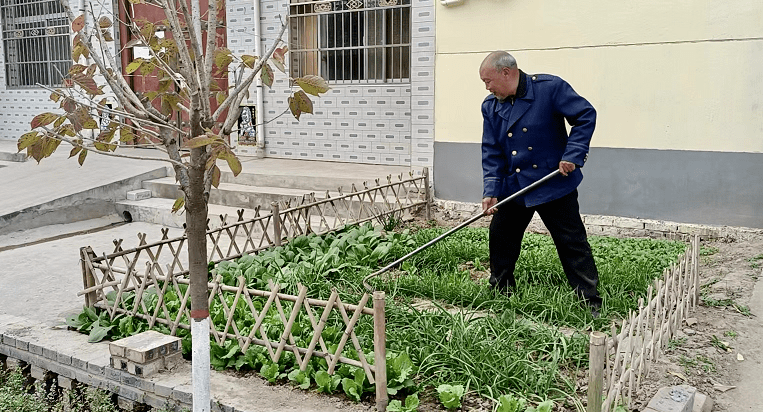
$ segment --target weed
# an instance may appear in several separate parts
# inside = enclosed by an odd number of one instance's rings
[[[715,254],[719,252],[719,248],[715,247],[708,246],[702,245],[699,252],[700,256],[710,256]]]
[[[724,332],[724,336],[727,337],[731,338],[735,338],[739,335],[738,334],[736,331],[732,330],[729,330]]]
[[[751,317],[753,316],[749,307],[748,306],[735,303],[733,303],[733,307],[740,313],[744,315],[744,316]]]
[[[402,216],[404,211],[402,210],[396,210],[386,214],[379,212],[375,215],[376,219],[384,231],[388,232],[392,231],[402,224],[403,220]]]
[[[723,352],[727,352],[731,350],[730,346],[725,342],[720,340],[716,335],[712,335],[711,339],[710,340],[710,344],[714,347]]]
[[[688,338],[686,337],[682,337],[680,338],[672,339],[668,342],[667,349],[668,352],[671,352],[687,343]]]

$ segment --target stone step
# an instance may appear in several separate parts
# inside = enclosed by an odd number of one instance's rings
[[[219,188],[211,188],[209,204],[223,205],[232,207],[253,209],[259,206],[263,210],[271,210],[271,202],[287,200],[303,196],[310,192],[303,189],[295,189],[283,187],[258,186],[229,183],[220,183]],[[174,177],[147,180],[143,182],[143,188],[151,191],[152,196],[156,198],[177,199],[182,193]]]
[[[6,152],[0,151],[0,161],[17,162],[26,162],[28,159],[26,153],[20,152],[21,153]]]
[[[307,170],[301,173],[295,174],[283,174],[273,170],[258,173],[252,172],[242,172],[238,176],[234,176],[232,172],[223,170],[221,174],[221,183],[228,183],[251,186],[268,187],[277,187],[293,189],[298,189],[309,192],[316,191],[336,191],[341,187],[344,192],[350,192],[353,184],[360,188],[365,180],[370,186],[375,178],[382,178],[383,176],[368,177],[356,176],[349,169],[345,176],[332,176],[320,175],[317,170]]]

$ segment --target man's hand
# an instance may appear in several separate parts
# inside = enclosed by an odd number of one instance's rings
[[[568,174],[576,169],[576,165],[573,163],[565,161],[560,161],[559,166],[559,170],[564,176],[568,176]],[[484,199],[483,201],[483,206],[484,204]]]
[[[482,199],[482,205],[483,213],[486,215],[490,215],[496,212],[498,210],[496,209],[488,210],[497,203],[497,198],[493,197],[486,197]]]

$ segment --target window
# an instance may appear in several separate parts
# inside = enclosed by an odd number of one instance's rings
[[[320,1],[290,0],[290,69],[292,78],[309,74],[318,75],[333,83],[374,83],[407,82],[410,77],[410,0],[354,0]]]
[[[3,0],[0,6],[2,18],[2,31],[5,53],[6,85],[10,88],[34,87],[38,84],[53,86],[60,85],[72,64],[69,31],[69,23],[63,8],[58,0]]]

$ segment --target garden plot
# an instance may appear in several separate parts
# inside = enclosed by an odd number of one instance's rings
[[[466,228],[402,264],[400,270],[375,281],[375,287],[386,292],[387,368],[389,393],[398,399],[415,393],[437,396],[447,407],[460,403],[464,391],[474,398],[492,399],[507,404],[510,397],[526,399],[532,406],[550,400],[570,409],[580,408],[588,354],[588,330],[608,330],[611,322],[626,316],[629,310],[638,309],[638,299],[645,296],[648,286],[686,249],[684,243],[643,239],[590,238],[600,275],[600,291],[605,301],[600,318],[594,319],[568,286],[550,237],[527,234],[516,270],[518,289],[510,298],[493,292],[488,286],[485,271],[488,262],[487,229]],[[311,299],[329,300],[334,290],[342,302],[359,302],[364,292],[361,279],[380,266],[401,256],[445,231],[440,227],[384,233],[367,225],[321,236],[300,236],[286,245],[212,266],[210,276],[227,285],[268,290],[277,283],[286,294],[299,295],[301,285],[309,289]],[[302,372],[297,354],[286,350],[275,364],[264,347],[232,339],[212,344],[212,360],[214,367],[256,371],[272,382],[289,380],[304,389],[314,388],[320,392],[341,392],[358,401],[374,391],[362,367],[331,362],[323,357],[312,357]],[[267,306],[266,299],[237,300],[235,292],[223,292],[225,304],[214,302],[209,310],[217,331],[235,327],[241,336],[258,335],[275,342],[284,335],[284,320],[291,317],[293,304],[286,302],[279,307]],[[118,338],[147,329],[146,321],[122,314],[110,320],[108,315],[91,312],[70,320],[70,324],[88,332]],[[360,317],[355,326],[358,346],[348,345],[344,357],[373,363],[373,326],[370,318]],[[348,340],[342,318],[334,312],[326,318],[319,346],[323,352],[332,352]],[[307,347],[314,339],[313,327],[320,313],[295,315],[290,334],[298,347]],[[187,317],[179,311],[184,284],[165,292],[161,300],[172,317]],[[145,314],[153,313],[159,303],[158,288],[148,288],[143,298]],[[186,352],[191,339],[184,329],[175,332],[183,338]],[[266,309],[258,325],[258,313]],[[430,302],[426,308],[419,306],[422,301]]]

